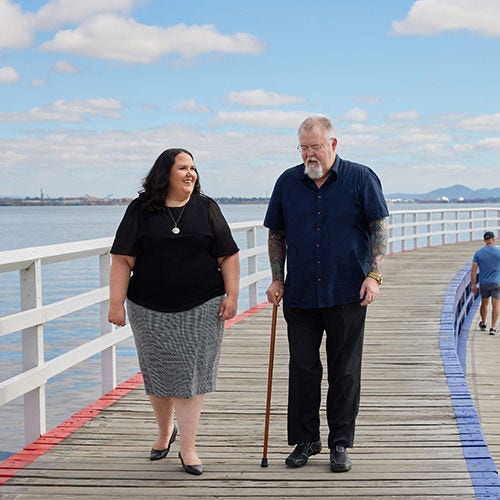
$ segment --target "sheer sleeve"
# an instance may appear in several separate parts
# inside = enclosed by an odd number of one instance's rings
[[[215,245],[214,252],[216,257],[223,257],[232,255],[238,252],[239,249],[233,237],[229,226],[216,202],[212,199],[208,199],[208,205],[209,215],[215,238]]]
[[[117,230],[111,249],[110,253],[115,254],[131,256],[137,256],[137,250],[136,246],[139,224],[139,220],[141,213],[141,205],[138,199],[136,198],[129,204]]]

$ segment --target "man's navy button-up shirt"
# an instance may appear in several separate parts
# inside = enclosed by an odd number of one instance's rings
[[[264,222],[265,227],[275,231],[284,231],[286,244],[286,270],[284,302],[288,307],[309,308],[319,308],[360,301],[359,293],[361,285],[370,269],[370,249],[369,224],[389,215],[380,181],[374,172],[366,166],[344,160],[337,155],[333,166],[325,183],[319,188],[304,172],[304,163],[288,169],[277,179],[268,207]]]

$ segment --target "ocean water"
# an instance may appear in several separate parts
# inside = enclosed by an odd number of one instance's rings
[[[0,251],[113,236],[125,210],[126,206],[44,206],[40,207],[0,207]],[[47,418],[47,431],[84,407],[100,397],[100,356],[95,356],[62,374],[51,379],[46,386]],[[98,258],[93,257],[74,261],[42,266],[42,295],[44,303],[50,303],[98,287]],[[95,337],[99,329],[99,313],[96,305],[47,323],[44,327],[45,360],[49,360]],[[22,397],[0,407],[0,460],[24,447]],[[0,337],[0,381],[22,372],[21,332]],[[0,316],[20,311],[19,272],[0,273]],[[139,371],[133,339],[129,339],[117,347],[117,379],[120,383]],[[266,205],[220,205],[228,222],[263,220]],[[248,296],[243,289],[240,301],[240,312],[248,308]],[[245,233],[236,233],[235,238],[241,249],[246,248]],[[258,266],[267,267],[267,256],[261,256]],[[258,245],[265,245],[265,232],[259,235]],[[264,284],[258,289],[261,300],[265,300]],[[246,262],[242,262],[242,275],[246,268]]]

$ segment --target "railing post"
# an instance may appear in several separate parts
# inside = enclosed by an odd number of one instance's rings
[[[249,285],[248,294],[249,292],[249,308],[256,306],[258,302],[258,283],[253,283]],[[246,231],[247,235],[247,249],[255,248],[257,245],[257,234],[256,227],[254,226]],[[247,258],[248,267],[248,275],[251,275],[257,272],[257,256],[255,255]]]
[[[406,251],[406,237],[405,239],[406,233],[407,214],[406,212],[402,214],[402,219],[401,238],[401,248],[403,252]]]
[[[431,230],[432,232],[432,212],[430,211],[428,212],[427,213],[427,227],[426,225],[427,231],[427,247],[430,247],[432,243]]]
[[[445,215],[446,217],[446,212],[442,211],[440,212],[441,218],[441,243],[443,246],[446,242],[446,220]]]
[[[29,444],[46,432],[45,383],[24,395],[24,430],[25,444]],[[26,269],[20,270],[21,310],[27,310],[42,306],[41,261],[37,259]],[[22,330],[22,342],[23,372],[44,363],[43,325],[36,325]]]
[[[417,212],[414,212],[413,215],[413,224],[414,240],[413,249],[417,249],[418,247],[418,225],[417,223],[418,219]]]
[[[116,363],[116,347],[114,345],[102,351],[101,356],[101,377],[102,393],[105,394],[115,388],[117,384]],[[109,252],[99,256],[100,287],[109,285],[109,275],[111,259]],[[109,299],[100,303],[100,325],[101,335],[105,335],[112,330],[108,320]]]

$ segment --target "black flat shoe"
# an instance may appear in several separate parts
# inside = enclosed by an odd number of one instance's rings
[[[151,448],[149,460],[152,461],[159,460],[165,458],[168,454],[170,450],[170,447],[175,440],[178,432],[177,426],[174,423],[174,427],[167,448],[163,450],[157,450],[153,448],[152,449]]]
[[[200,475],[202,474],[204,470],[204,466],[202,464],[196,465],[186,465],[183,460],[181,453],[179,452],[178,456],[179,456],[182,466],[185,471],[186,472],[193,475]]]

